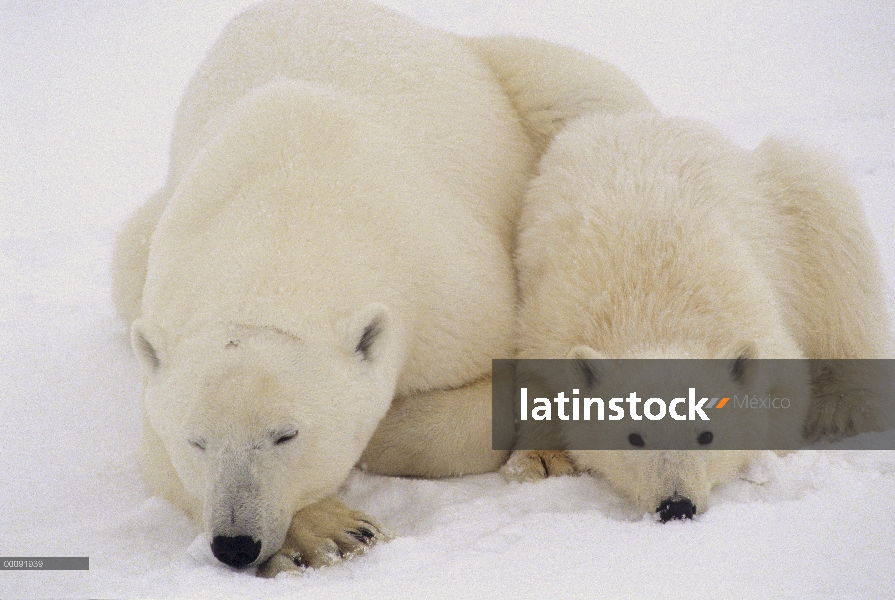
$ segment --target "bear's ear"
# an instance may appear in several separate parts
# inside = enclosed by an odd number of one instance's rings
[[[741,383],[753,377],[756,367],[757,349],[754,343],[750,341],[742,341],[732,346],[726,351],[724,355],[729,362],[728,369],[731,378],[736,382]]]
[[[566,357],[567,359],[590,360],[604,359],[603,356],[592,348],[585,345],[577,345],[569,351]]]
[[[601,377],[599,371],[596,366],[588,361],[603,359],[604,357],[589,346],[583,345],[578,345],[571,349],[567,355],[566,358],[574,361],[573,365],[573,376],[577,380],[582,381],[587,388],[592,388],[600,382]]]
[[[387,307],[379,303],[372,303],[361,309],[351,318],[348,328],[346,341],[349,351],[355,355],[357,359],[367,362],[375,362],[381,357],[388,347],[392,335],[390,314]]]
[[[145,373],[150,375],[158,372],[164,363],[164,350],[163,337],[158,329],[145,322],[141,319],[137,319],[133,324],[131,330],[131,343],[139,362]]]

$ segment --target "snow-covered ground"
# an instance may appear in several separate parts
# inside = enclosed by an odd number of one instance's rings
[[[407,480],[353,474],[343,492],[349,503],[374,515],[400,536],[341,566],[269,581],[232,571],[213,560],[195,525],[164,501],[147,496],[137,465],[140,389],[137,365],[111,306],[109,265],[114,232],[146,196],[163,183],[173,114],[187,79],[225,22],[249,2],[210,0],[175,3],[97,0],[69,3],[1,0],[0,16],[0,556],[90,556],[90,571],[0,572],[0,597],[284,597],[705,598],[895,598],[895,452],[802,452],[782,458],[767,457],[741,479],[717,490],[710,511],[691,522],[658,523],[634,512],[601,481],[587,477],[548,480],[537,484],[508,484],[495,474],[441,481]],[[466,34],[513,33],[567,43],[610,60],[636,79],[664,112],[707,120],[748,148],[772,132],[797,136],[835,152],[856,181],[882,251],[891,308],[895,292],[895,4],[883,1],[705,2],[672,3],[526,0],[441,2],[387,0],[388,4],[426,24]]]

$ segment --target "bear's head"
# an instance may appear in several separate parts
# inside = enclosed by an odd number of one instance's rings
[[[602,357],[589,347],[580,346],[571,350],[567,378],[573,379],[581,397],[619,398],[626,414],[622,420],[597,419],[592,405],[590,422],[563,422],[563,439],[578,470],[599,474],[637,507],[665,521],[692,517],[707,510],[712,488],[740,474],[761,449],[784,449],[798,447],[810,395],[808,364],[803,360],[754,360],[755,347],[743,341],[713,360],[693,360],[689,353],[654,350],[648,355],[665,360],[598,360]],[[639,401],[633,404],[628,399],[634,391]],[[593,447],[614,448],[609,450],[586,450]],[[703,398],[717,401],[699,405]],[[729,398],[725,403],[716,402],[723,397]],[[671,357],[692,359],[674,361]]]
[[[280,548],[296,511],[335,492],[352,468],[393,398],[402,351],[387,307],[373,303],[332,327],[294,332],[271,326],[231,324],[195,324],[175,338],[143,318],[134,322],[131,340],[144,372],[144,420],[167,455],[196,518],[202,521],[215,557],[234,568],[260,564]]]

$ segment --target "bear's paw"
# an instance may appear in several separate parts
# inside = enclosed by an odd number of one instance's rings
[[[576,469],[570,456],[565,451],[553,451],[541,450],[539,451],[514,451],[506,463],[501,469],[502,474],[508,481],[531,482],[551,477],[569,475],[576,473]]]
[[[257,576],[271,578],[283,572],[301,572],[308,568],[316,568],[332,565],[363,553],[379,541],[386,541],[392,537],[374,520],[363,512],[350,509],[334,498],[326,498],[297,512],[294,516],[282,548],[258,568]]]

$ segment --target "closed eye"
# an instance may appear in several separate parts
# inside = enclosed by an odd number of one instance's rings
[[[297,436],[297,430],[290,430],[290,431],[278,434],[278,436],[275,440],[274,445],[281,445],[286,443],[293,439]]]

